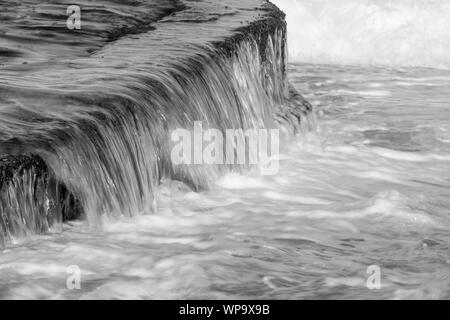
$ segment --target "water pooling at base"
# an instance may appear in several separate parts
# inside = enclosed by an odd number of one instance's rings
[[[66,225],[64,233],[37,237],[2,252],[0,256],[0,298],[191,298],[252,298],[256,299],[343,298],[450,298],[450,223],[448,190],[450,186],[450,72],[430,69],[394,69],[307,65],[291,65],[290,80],[316,107],[317,129],[301,136],[284,150],[279,175],[263,177],[250,173],[246,175],[231,174],[224,177],[209,191],[194,193],[182,184],[167,182],[157,190],[158,214],[122,219],[106,223],[103,231],[88,230],[82,222]],[[78,265],[82,271],[81,290],[67,290],[67,266]],[[372,291],[367,288],[367,268],[374,265],[381,270],[381,289]]]

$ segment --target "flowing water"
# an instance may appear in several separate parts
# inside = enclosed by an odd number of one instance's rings
[[[313,0],[273,0],[287,14],[288,30],[290,40],[289,45],[291,60],[314,63],[341,64],[352,64],[401,66],[416,66],[442,68],[450,68],[450,58],[449,54],[450,46],[450,2],[445,0]]]
[[[227,166],[175,166],[171,160],[171,132],[180,129],[193,129],[195,121],[204,121],[204,127],[222,130],[271,128],[275,125],[272,114],[286,102],[285,44],[284,25],[279,18],[262,36],[266,39],[258,40],[258,27],[244,29],[246,38],[237,44],[227,40],[236,34],[243,21],[257,21],[267,14],[261,0],[250,0],[243,4],[236,0],[194,2],[181,10],[179,1],[158,1],[150,6],[164,16],[160,19],[153,14],[141,19],[135,12],[148,12],[147,2],[136,2],[127,5],[125,10],[114,1],[101,4],[83,3],[83,20],[88,26],[79,33],[67,30],[64,19],[49,13],[65,12],[66,5],[55,0],[52,6],[41,6],[40,1],[18,5],[17,11],[26,13],[15,16],[6,11],[7,32],[0,40],[7,50],[0,51],[0,56],[5,63],[0,65],[0,164],[4,165],[2,155],[36,154],[48,165],[51,178],[48,184],[37,182],[41,178],[34,174],[28,179],[19,175],[6,183],[0,182],[0,242],[13,242],[17,238],[56,227],[42,218],[56,216],[59,222],[58,193],[61,185],[75,195],[90,225],[100,225],[102,216],[134,216],[150,211],[155,200],[154,189],[162,178],[181,180],[196,190],[204,189],[226,170]],[[98,26],[95,22],[99,15],[114,18],[117,13],[130,27],[139,22],[142,29],[125,30],[114,42],[110,38],[120,31],[107,24]],[[106,30],[104,39],[90,39],[97,29]],[[34,33],[23,32],[24,20],[35,27]],[[38,194],[38,202],[26,194]],[[125,19],[129,15],[136,17],[131,23]],[[71,44],[77,36],[84,40]],[[66,50],[73,44],[78,50]],[[102,46],[93,49],[92,42]],[[43,57],[35,57],[34,52],[39,52]],[[53,24],[45,29],[41,24]],[[51,37],[41,29],[49,30]]]
[[[158,189],[157,214],[108,222],[102,232],[88,231],[82,222],[67,224],[62,234],[38,237],[27,243],[4,251],[0,257],[2,297],[21,298],[308,298],[450,298],[449,214],[450,160],[450,72],[427,69],[393,69],[291,64],[290,81],[314,103],[317,116],[317,129],[299,136],[283,153],[279,175],[262,177],[255,173],[225,175],[210,191],[195,193],[182,184],[167,181]],[[66,267],[78,265],[82,271],[82,290],[68,291],[65,286]],[[377,265],[381,272],[381,290],[369,290],[366,286],[368,266]]]
[[[18,239],[0,253],[0,298],[34,298],[72,299],[117,298],[261,299],[362,298],[410,299],[415,298],[450,299],[450,223],[448,191],[450,187],[450,71],[427,68],[426,60],[417,59],[417,66],[402,66],[394,61],[387,67],[369,66],[380,61],[356,61],[337,57],[334,65],[297,63],[296,52],[303,42],[290,33],[290,48],[289,82],[315,106],[308,120],[315,125],[283,145],[279,174],[264,177],[256,172],[231,173],[215,178],[208,189],[196,192],[184,183],[165,178],[159,186],[128,193],[121,189],[114,194],[120,202],[107,204],[118,211],[138,194],[149,191],[149,207],[139,198],[129,211],[145,211],[139,214],[103,215],[103,228],[93,228],[83,220],[65,223],[62,232]],[[231,62],[244,82],[257,81],[252,71],[239,71],[245,64],[257,69],[259,64],[253,46],[243,46],[245,60]],[[253,96],[239,100],[250,112],[257,107],[250,102],[265,103],[263,111],[280,98]],[[81,290],[68,290],[66,282],[74,265],[81,269]],[[371,290],[367,285],[374,267],[380,272],[380,288]],[[208,75],[230,76],[227,70],[212,64]],[[224,89],[245,94],[231,76],[231,86]],[[210,103],[224,105],[231,102],[225,94]],[[250,91],[264,95],[261,84],[255,84]],[[105,189],[100,200],[113,198]],[[267,119],[262,116],[245,118],[250,121]],[[192,87],[199,88],[198,95],[206,94],[196,82]],[[132,181],[120,176],[127,185],[133,185]],[[342,64],[360,62],[359,67]],[[375,5],[370,11],[380,14]]]

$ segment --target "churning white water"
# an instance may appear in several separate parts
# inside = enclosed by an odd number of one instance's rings
[[[359,64],[401,66],[418,66],[450,69],[450,2],[446,0],[273,0],[287,14],[289,45],[291,60],[304,62],[319,63]]]
[[[106,222],[103,232],[87,230],[82,222],[66,225],[62,234],[37,237],[2,252],[0,258],[0,298],[271,298],[450,298],[449,257],[450,223],[448,191],[450,187],[450,72],[427,69],[394,69],[292,64],[290,68],[290,80],[316,107],[317,129],[297,138],[284,152],[279,175],[263,177],[253,173],[225,176],[209,191],[197,193],[180,184],[167,182],[158,189],[157,214]],[[81,269],[81,290],[67,290],[67,268],[73,264]],[[382,288],[370,291],[366,286],[369,266],[380,267]]]

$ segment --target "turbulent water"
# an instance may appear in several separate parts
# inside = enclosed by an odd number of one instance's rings
[[[365,65],[416,66],[442,68],[450,69],[450,19],[450,2],[445,0],[294,0],[273,0],[287,15],[287,20],[289,27],[289,44],[291,60],[314,63],[358,64]]]
[[[32,241],[4,251],[0,256],[2,298],[325,298],[450,298],[449,214],[450,160],[450,72],[427,69],[391,69],[292,64],[290,68],[290,81],[314,103],[317,115],[317,129],[301,136],[285,150],[279,175],[262,177],[255,173],[226,175],[210,190],[195,194],[181,184],[166,182],[158,189],[157,214],[109,222],[101,233],[88,230],[81,222],[66,225],[63,234],[37,237]],[[67,266],[78,265],[82,271],[82,290],[66,290]],[[377,265],[381,273],[381,290],[367,290],[367,267]]]
[[[65,223],[62,232],[14,238],[0,253],[0,298],[93,299],[97,298],[180,299],[250,298],[297,299],[323,298],[450,299],[450,199],[450,72],[427,67],[448,67],[448,41],[443,17],[449,7],[441,1],[429,1],[425,6],[416,1],[383,1],[352,2],[336,11],[334,2],[279,1],[289,15],[289,82],[315,106],[307,118],[311,126],[283,145],[279,174],[263,177],[256,171],[228,173],[214,169],[187,169],[176,183],[177,175],[165,174],[160,185],[155,177],[155,164],[154,143],[167,140],[167,128],[158,124],[189,126],[200,114],[217,126],[271,127],[273,107],[288,103],[282,95],[285,89],[281,74],[282,38],[279,33],[270,39],[265,65],[256,46],[250,41],[242,45],[236,58],[213,61],[198,51],[203,38],[222,39],[230,31],[215,23],[219,16],[227,26],[248,16],[237,7],[213,5],[215,14],[200,17],[200,23],[192,23],[202,11],[190,11],[155,25],[157,31],[130,36],[99,50],[98,42],[115,36],[91,39],[82,45],[95,54],[66,50],[68,43],[34,55],[30,48],[2,51],[6,66],[2,70],[0,120],[2,148],[11,150],[13,145],[38,152],[81,200],[89,218]],[[42,182],[30,173],[15,181],[5,193],[11,203],[20,199],[29,212],[27,191]],[[368,11],[383,28],[359,31],[367,36],[367,43],[361,43],[362,36],[349,32],[366,19]],[[69,290],[66,282],[78,267],[81,271],[81,290]],[[431,31],[421,28],[433,19],[439,32],[425,44],[436,50],[419,49]],[[94,106],[114,120],[105,124],[87,111]],[[369,288],[373,267],[380,272],[380,288]],[[41,127],[43,123],[68,134],[56,139]],[[75,121],[64,122],[75,114],[77,120],[88,121],[87,132],[77,130]],[[80,76],[71,90],[63,80],[72,79],[74,74],[59,73],[68,68]],[[139,115],[129,130],[116,125],[118,119],[128,123],[134,111]],[[161,119],[145,118],[149,106],[160,111]],[[328,29],[342,35],[345,45],[335,37],[323,37]],[[56,51],[59,62],[49,69],[48,62]],[[96,8],[87,21],[93,21],[104,8]],[[183,109],[192,118],[186,119],[170,105]],[[122,18],[135,14],[116,7]],[[181,10],[176,2],[162,11]],[[45,114],[36,123],[36,108]],[[91,228],[100,217],[103,228]],[[92,30],[110,28],[92,23]],[[192,73],[198,65],[204,65],[201,73]],[[59,94],[71,92],[69,101]],[[396,21],[406,21],[402,27],[392,24]],[[186,62],[195,68],[180,69]],[[73,108],[64,110],[61,100]],[[174,120],[164,122],[167,112]],[[198,185],[206,183],[210,187],[202,190]],[[188,38],[193,31],[199,39]],[[382,63],[390,67],[370,66]],[[116,90],[126,83],[126,90]],[[350,45],[353,51],[341,50]],[[23,64],[24,54],[30,63]],[[36,79],[40,79],[37,96]],[[137,19],[158,19],[154,16]]]

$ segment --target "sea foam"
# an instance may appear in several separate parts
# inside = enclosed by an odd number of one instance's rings
[[[445,0],[273,0],[287,15],[289,48],[290,61],[315,63],[402,66],[417,66],[450,69],[450,2]]]

